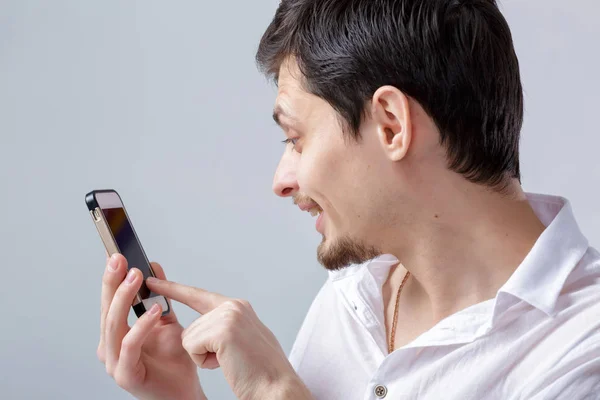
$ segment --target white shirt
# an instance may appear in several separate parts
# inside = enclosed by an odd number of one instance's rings
[[[444,319],[409,343],[389,354],[385,332],[382,288],[390,269],[398,260],[390,255],[384,255],[361,265],[354,265],[331,273],[312,304],[289,356],[290,362],[316,398],[320,400],[381,399],[405,399],[484,400],[600,399],[600,253],[590,246],[578,227],[568,201],[564,198],[528,193],[528,199],[538,217],[546,228],[524,260],[493,298],[466,308]]]

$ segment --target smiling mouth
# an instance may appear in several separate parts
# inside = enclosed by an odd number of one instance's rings
[[[307,210],[313,217],[318,215],[322,213],[323,211],[321,207],[317,205],[317,206],[314,207],[308,210]]]
[[[318,203],[313,200],[309,197],[304,195],[298,195],[293,197],[293,203],[299,207],[303,211],[309,212],[313,217],[322,214],[323,210]]]

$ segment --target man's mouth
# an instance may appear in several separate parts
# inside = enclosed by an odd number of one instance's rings
[[[318,215],[322,213],[323,211],[321,207],[317,205],[307,210],[313,217]]]
[[[293,202],[303,211],[309,212],[312,217],[323,214],[323,210],[320,205],[310,198],[306,196],[298,196],[293,198]]]
[[[308,200],[309,201],[299,201],[296,199],[294,199],[294,203],[303,211],[309,212],[313,217],[318,216],[316,222],[315,226],[317,231],[323,234],[324,229],[323,224],[324,211],[316,202]]]

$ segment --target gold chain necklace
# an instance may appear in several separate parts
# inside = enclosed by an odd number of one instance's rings
[[[388,348],[390,355],[394,350],[394,341],[396,329],[398,313],[398,309],[400,294],[405,283],[411,272],[407,271],[403,280],[397,292],[396,300],[392,325],[391,335],[389,345],[389,350]]]

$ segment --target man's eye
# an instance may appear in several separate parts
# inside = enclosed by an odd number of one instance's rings
[[[286,145],[290,143],[293,145],[293,149],[295,149],[296,143],[297,145],[298,138],[289,138],[281,142],[285,144],[287,144]]]

